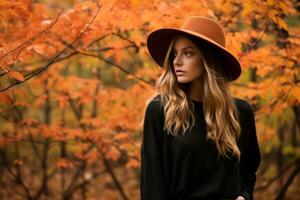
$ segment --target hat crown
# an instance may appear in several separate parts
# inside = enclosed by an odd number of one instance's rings
[[[211,18],[202,16],[193,16],[191,17],[190,17],[185,21],[181,27],[181,29],[187,30],[188,31],[192,31],[205,36],[216,42],[225,48],[225,35],[223,30],[221,26],[218,22]]]

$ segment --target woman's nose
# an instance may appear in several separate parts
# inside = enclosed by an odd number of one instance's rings
[[[182,65],[182,59],[180,54],[179,54],[175,56],[174,57],[174,62],[173,60],[174,66],[176,66]]]

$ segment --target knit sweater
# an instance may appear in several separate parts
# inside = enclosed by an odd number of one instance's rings
[[[192,102],[195,107],[195,125],[185,134],[179,138],[167,133],[164,129],[164,113],[159,94],[149,102],[146,108],[143,129],[143,133],[141,149],[141,160],[140,193],[141,200],[212,200],[235,199],[240,195],[249,200],[253,200],[253,191],[256,180],[256,172],[260,164],[261,156],[257,139],[253,107],[246,100],[238,98],[234,98],[237,107],[241,130],[241,135],[237,142],[238,147],[241,153],[240,162],[233,156],[229,158],[219,156],[214,142],[210,139],[206,139],[207,133],[203,110],[203,102],[192,100]]]

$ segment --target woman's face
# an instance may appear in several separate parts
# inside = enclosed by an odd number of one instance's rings
[[[184,36],[181,35],[176,38],[172,51],[172,58],[171,63],[173,60],[174,71],[176,75],[177,79],[179,83],[188,83],[200,80],[200,79],[202,75],[203,67],[202,58],[200,52],[192,42],[191,40]]]

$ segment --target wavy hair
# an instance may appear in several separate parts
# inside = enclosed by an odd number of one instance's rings
[[[230,92],[228,82],[229,82],[228,75],[222,69],[221,64],[218,59],[221,55],[214,49],[215,47],[193,36],[187,35],[187,36],[199,50],[202,57],[203,63],[202,67],[204,68],[202,75],[203,87],[203,109],[207,131],[207,139],[213,140],[217,148],[219,155],[230,158],[227,153],[230,152],[240,160],[240,151],[237,145],[237,141],[240,135],[241,130],[236,105]],[[194,111],[195,107],[191,102],[187,95],[187,84],[178,83],[175,72],[174,71],[171,52],[176,36],[175,36],[170,44],[165,57],[163,68],[163,72],[159,78],[157,79],[155,87],[157,92],[155,95],[159,94],[164,111],[165,121],[164,130],[176,137],[179,137],[179,132],[184,133],[193,126],[195,122]],[[189,120],[191,115],[192,123]]]

